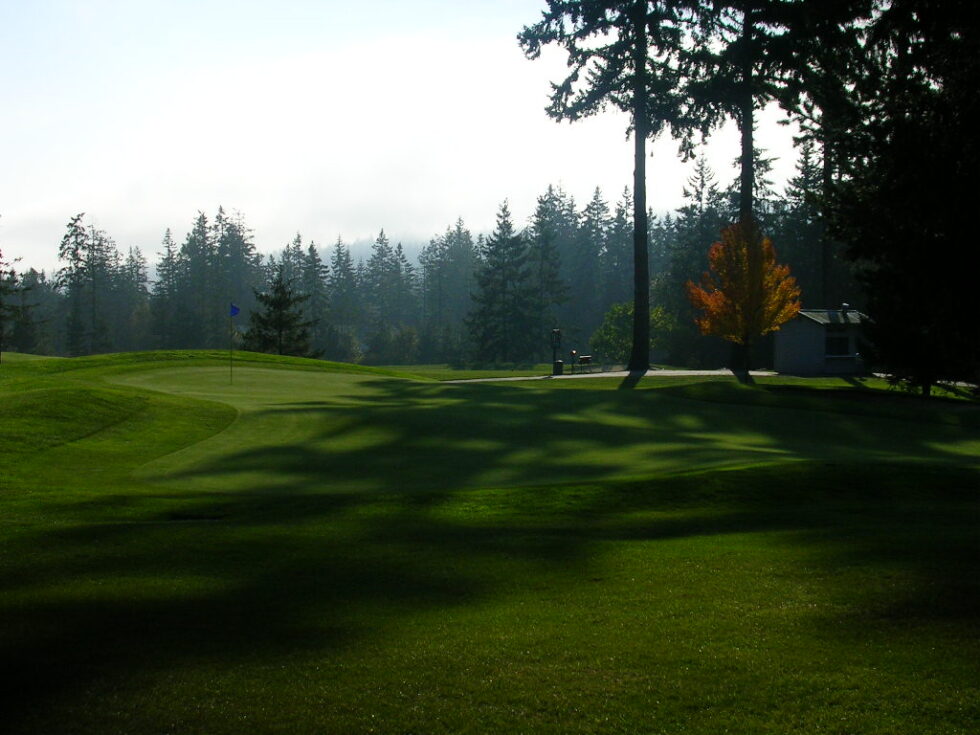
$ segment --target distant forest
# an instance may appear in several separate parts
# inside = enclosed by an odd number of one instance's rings
[[[632,300],[632,203],[627,190],[611,204],[598,188],[584,206],[554,185],[540,195],[527,227],[517,228],[504,202],[493,233],[475,236],[460,219],[422,248],[414,262],[381,231],[365,260],[355,261],[342,239],[324,250],[298,235],[278,253],[260,255],[243,215],[218,210],[211,218],[201,211],[181,243],[167,229],[154,262],[155,281],[148,279],[148,261],[138,247],[122,252],[109,234],[85,222],[83,214],[71,218],[58,251],[63,266],[54,275],[33,269],[5,271],[6,288],[20,308],[10,309],[3,348],[35,354],[74,355],[134,350],[227,347],[231,328],[239,347],[258,293],[267,291],[278,273],[296,296],[308,297],[298,305],[309,324],[311,352],[328,359],[373,364],[443,363],[464,364],[530,363],[550,359],[550,329],[561,327],[567,349],[617,352],[597,335],[609,310]],[[694,367],[724,365],[728,354],[716,341],[698,335],[683,285],[706,270],[708,247],[737,212],[736,188],[722,189],[702,156],[684,190],[685,206],[663,217],[649,216],[649,232],[655,353],[662,361]],[[820,172],[810,145],[802,148],[797,174],[778,196],[767,177],[769,162],[762,158],[756,187],[758,218],[803,287],[804,303],[813,307],[861,299],[845,264],[835,257],[829,279],[822,271],[821,248],[825,232],[811,199],[820,184]],[[606,361],[623,362],[623,354],[601,354]],[[232,321],[229,315],[232,302],[242,310]]]

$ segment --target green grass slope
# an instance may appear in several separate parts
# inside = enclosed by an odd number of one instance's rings
[[[230,381],[226,354],[198,352],[5,362],[0,370],[0,659],[18,683],[0,690],[0,731],[14,733],[462,732],[841,733],[971,733],[980,719],[980,500],[980,415],[975,404],[923,400],[848,387],[821,392],[773,381],[752,390],[728,380],[658,379],[443,385],[385,371],[242,354]]]

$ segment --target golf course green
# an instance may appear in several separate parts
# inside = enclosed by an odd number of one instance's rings
[[[0,656],[8,684],[0,690],[0,733],[829,733],[976,733],[980,728],[980,404],[954,397],[925,399],[890,390],[877,380],[762,378],[749,387],[726,377],[661,377],[444,383],[419,374],[249,353],[200,352],[137,353],[65,359],[4,354],[0,370]]]

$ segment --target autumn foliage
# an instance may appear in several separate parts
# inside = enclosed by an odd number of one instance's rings
[[[703,274],[700,286],[689,280],[685,287],[692,305],[702,314],[694,319],[703,334],[720,337],[741,345],[749,345],[754,338],[776,330],[799,312],[801,305],[799,300],[800,290],[786,265],[778,265],[771,239],[762,237],[754,224],[735,224],[722,229],[720,241],[713,244],[709,251],[709,271]]]

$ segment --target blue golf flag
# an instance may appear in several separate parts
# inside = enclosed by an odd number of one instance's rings
[[[230,317],[233,317],[239,314],[240,310],[234,303],[230,303]]]

